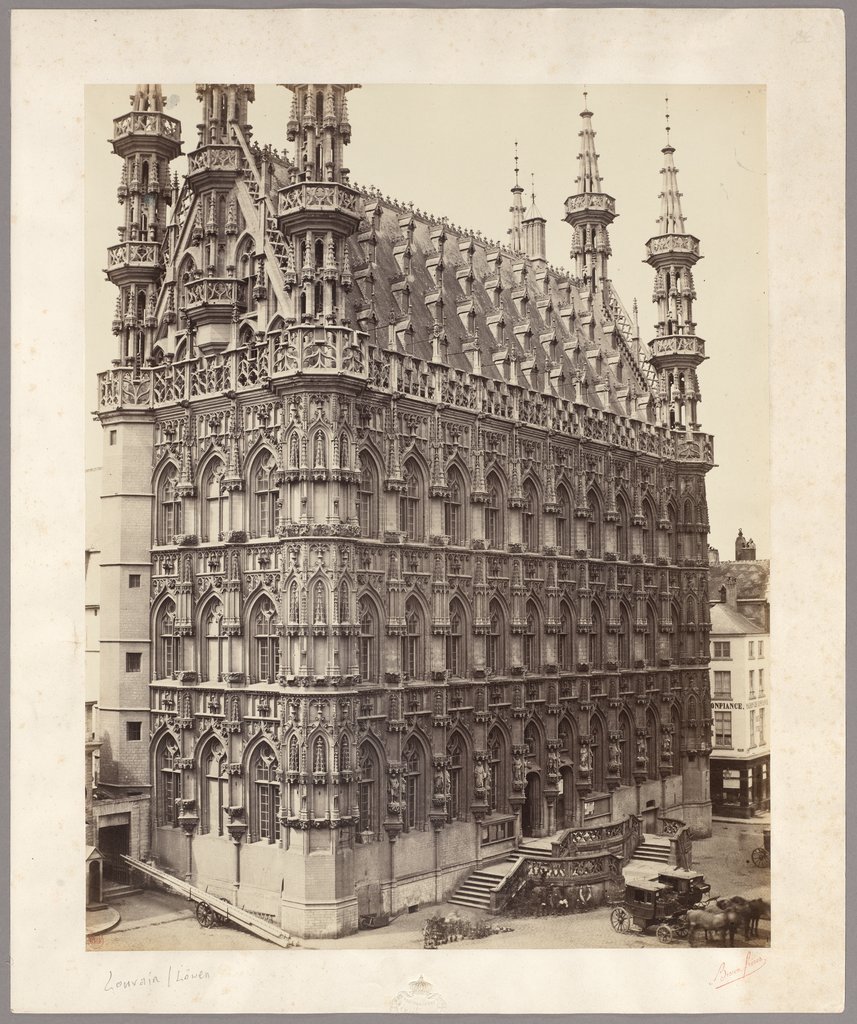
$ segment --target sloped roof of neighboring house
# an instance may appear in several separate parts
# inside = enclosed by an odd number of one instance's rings
[[[756,634],[766,635],[767,631],[756,624],[740,612],[732,608],[724,602],[713,604],[710,611],[711,625],[711,635]]]
[[[735,577],[737,581],[737,596],[739,600],[751,600],[768,601],[770,570],[770,560],[764,560],[719,562],[710,566],[709,581],[709,600],[716,602],[720,600],[720,589],[725,583],[726,577]]]

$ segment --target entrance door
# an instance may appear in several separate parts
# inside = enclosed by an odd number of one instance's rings
[[[130,853],[130,824],[123,824],[99,828],[98,847],[105,859],[103,875],[105,882],[116,884],[127,884],[129,879],[129,870],[127,866],[121,859],[121,855]]]
[[[524,836],[536,836],[541,828],[541,799],[540,780],[537,773],[533,772],[527,775],[525,794],[525,800],[522,811],[522,831]]]

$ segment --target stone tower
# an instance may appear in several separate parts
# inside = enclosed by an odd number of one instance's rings
[[[608,228],[615,218],[615,199],[603,191],[595,143],[595,133],[592,127],[592,113],[585,102],[581,115],[582,127],[579,133],[580,143],[578,161],[577,192],[567,199],[565,219],[574,229],[571,250],[575,275],[586,283],[592,292],[602,290],[608,277],[608,258],[611,253]]]
[[[150,778],[148,753],[150,646],[148,635],[152,498],[151,449],[154,415],[150,409],[124,407],[120,399],[117,408],[101,417],[103,426],[101,603],[100,720],[103,730],[101,756],[100,785],[118,797],[126,787],[148,789]],[[117,196],[126,216],[119,230],[119,243],[109,248],[106,275],[119,291],[113,325],[119,344],[113,366],[128,367],[128,377],[121,386],[126,392],[149,386],[143,368],[150,355],[157,320],[156,309],[163,278],[163,254],[168,208],[173,199],[168,166],[181,151],[180,122],[164,113],[163,96],[159,85],[138,85],[131,99],[131,111],[114,120],[112,146],[123,165]]]
[[[664,163],[662,170],[661,212],[658,220],[659,234],[648,240],[646,260],[656,272],[653,300],[657,307],[656,337],[650,343],[650,361],[657,374],[662,401],[661,410],[665,425],[690,430],[699,430],[697,406],[701,398],[695,369],[705,360],[704,341],[696,335],[693,307],[695,294],[692,269],[700,258],[698,238],[686,232],[673,156],[675,151],[669,140],[669,115],[667,115],[667,142],[663,149]]]

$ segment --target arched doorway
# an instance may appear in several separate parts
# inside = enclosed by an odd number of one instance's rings
[[[536,836],[540,833],[542,821],[541,781],[537,772],[529,772],[526,778],[525,799],[522,811],[522,834],[526,837]]]
[[[574,827],[575,823],[575,800],[574,769],[570,765],[561,767],[558,786],[559,790],[556,805],[556,826],[558,830]]]

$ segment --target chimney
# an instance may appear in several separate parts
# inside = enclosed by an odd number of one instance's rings
[[[738,599],[738,581],[736,577],[728,575],[725,579],[725,585],[723,589],[725,590],[725,603],[732,609],[738,611],[737,603]]]

